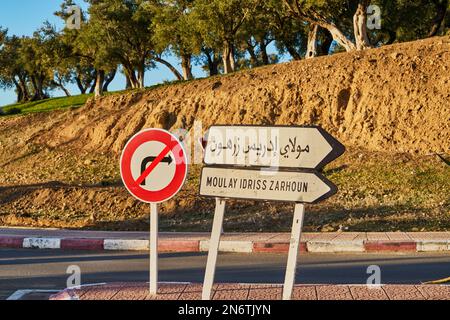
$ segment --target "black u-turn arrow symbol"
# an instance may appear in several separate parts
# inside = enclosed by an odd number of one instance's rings
[[[144,173],[147,168],[148,164],[149,164],[156,160],[157,157],[152,156],[144,158],[141,164],[141,175]],[[174,161],[173,160],[171,156],[168,156],[164,158],[160,161],[163,163],[167,163],[167,165],[172,165],[170,164]],[[144,180],[141,184],[141,186],[145,186],[146,184],[146,180]]]

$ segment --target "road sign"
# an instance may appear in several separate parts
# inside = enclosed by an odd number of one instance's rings
[[[345,152],[345,147],[324,130],[316,126],[274,126],[270,127],[260,126],[214,126],[209,129],[208,138],[204,161],[206,165],[247,166],[265,167],[319,169],[334,160]]]
[[[345,147],[324,130],[316,126],[212,126],[208,134],[204,162],[207,166],[203,168],[200,184],[200,195],[216,198],[216,205],[202,296],[204,300],[210,300],[214,279],[219,245],[227,198],[294,202],[295,206],[288,259],[282,299],[287,300],[291,298],[295,281],[296,265],[305,210],[304,203],[314,203],[324,200],[337,192],[337,188],[321,174],[316,171],[345,153]]]
[[[178,193],[184,183],[187,176],[187,157],[182,145],[176,137],[170,133],[166,131],[158,129],[150,129],[141,132],[134,136],[126,145],[121,158],[121,174],[123,182],[130,193],[139,200],[148,203],[160,203],[168,200]]]
[[[316,172],[273,171],[264,169],[260,170],[229,168],[204,167],[202,173],[200,187],[200,195],[212,197],[242,199],[263,200],[280,201],[300,203],[315,203],[332,196],[337,192],[337,188],[322,175]]]
[[[122,179],[127,190],[135,197],[141,201],[151,204],[150,239],[150,294],[156,295],[158,290],[158,208],[157,204],[168,200],[178,193],[185,181],[187,176],[187,157],[182,145],[176,137],[167,131],[159,129],[149,129],[141,132],[132,137],[125,147],[122,154],[120,165]]]

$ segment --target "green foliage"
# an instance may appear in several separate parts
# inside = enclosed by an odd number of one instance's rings
[[[203,39],[205,45],[211,48],[221,48],[225,41],[234,42],[244,22],[253,14],[254,14],[257,6],[257,0],[195,0],[194,4],[193,15]]]
[[[189,0],[157,0],[149,2],[147,9],[152,13],[152,28],[154,32],[153,38],[156,51],[162,53],[168,49],[172,50],[176,55],[180,56],[184,54],[200,54],[202,43],[201,35],[195,24],[196,22],[192,13],[193,5],[193,1]]]

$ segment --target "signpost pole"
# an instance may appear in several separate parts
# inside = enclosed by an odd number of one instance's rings
[[[302,226],[303,226],[304,215],[305,209],[303,204],[296,204],[295,207],[291,238],[286,273],[283,292],[283,300],[291,300],[293,290],[295,282],[297,263]]]
[[[211,300],[211,294],[215,276],[216,266],[220,242],[220,239],[222,232],[223,221],[226,201],[222,199],[216,199],[216,207],[211,238],[209,244],[209,251],[207,263],[204,283],[202,295],[202,300]]]
[[[151,204],[150,231],[150,295],[157,295],[158,287],[158,209],[157,204],[153,203]]]

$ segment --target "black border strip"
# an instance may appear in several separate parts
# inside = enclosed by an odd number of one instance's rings
[[[336,194],[338,190],[337,186],[316,170],[308,169],[292,171],[293,170],[275,170],[281,172],[288,172],[305,173],[314,174],[323,182],[330,187],[330,191],[324,195],[312,202],[301,202],[282,200],[275,200],[271,199],[263,200],[265,199],[243,198],[232,198],[216,196],[204,195],[201,192],[203,174],[205,169],[225,169],[243,171],[259,171],[263,170],[270,171],[269,169],[253,168],[226,167],[220,166],[206,166],[202,168],[200,177],[199,190],[199,195],[203,197],[210,198],[236,199],[240,200],[261,201],[291,203],[298,203],[315,204],[323,201],[331,197]]]
[[[300,170],[312,169],[313,170],[319,170],[323,168],[328,164],[332,162],[344,154],[346,150],[345,146],[336,139],[325,130],[321,127],[316,125],[213,125],[209,127],[208,131],[215,127],[223,128],[224,127],[239,127],[272,128],[312,128],[317,129],[324,138],[332,147],[332,151],[314,168],[304,168],[282,167],[276,167],[281,169]],[[264,166],[248,166],[236,165],[218,164],[210,165],[205,162],[205,157],[203,157],[203,164],[206,166],[210,166],[226,168],[228,167],[243,168],[269,168]],[[207,145],[205,149],[205,154],[210,141],[207,141]]]

